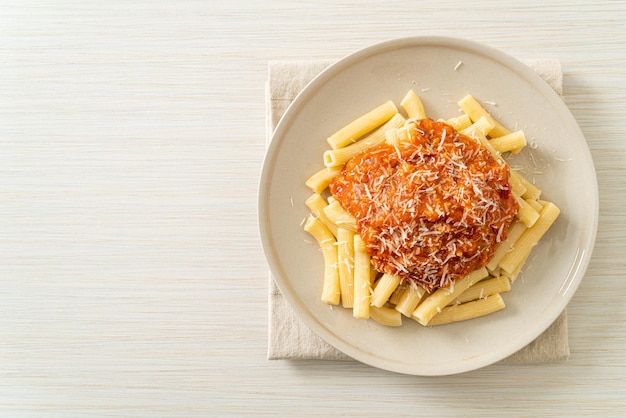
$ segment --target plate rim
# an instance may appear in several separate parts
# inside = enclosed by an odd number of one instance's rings
[[[359,361],[374,367],[402,374],[426,376],[439,376],[463,373],[479,369],[495,363],[513,354],[527,345],[540,335],[562,314],[581,283],[590,262],[596,239],[599,216],[599,195],[597,177],[590,150],[586,142],[584,157],[590,168],[589,180],[593,187],[592,194],[594,198],[590,208],[592,217],[587,241],[580,259],[574,260],[577,268],[569,287],[568,295],[562,298],[560,309],[554,310],[545,327],[534,327],[533,337],[510,348],[496,358],[483,356],[479,359],[465,363],[466,367],[459,367],[442,370],[408,370],[391,367],[385,362],[378,361],[375,355],[355,347],[345,346],[344,342],[326,329],[325,325],[313,315],[305,314],[294,306],[300,305],[299,298],[290,289],[289,281],[285,278],[274,252],[272,234],[269,227],[269,200],[264,197],[268,187],[276,151],[290,124],[290,117],[314,95],[317,88],[345,69],[370,56],[389,50],[410,47],[441,47],[463,49],[489,58],[515,72],[531,83],[538,91],[551,98],[551,103],[557,106],[565,114],[584,140],[585,136],[573,115],[561,97],[534,71],[525,64],[501,50],[472,40],[446,36],[411,36],[392,39],[370,45],[355,51],[335,61],[308,82],[289,105],[280,119],[267,145],[258,186],[257,209],[257,217],[262,246],[272,277],[282,294],[292,307],[295,314],[302,321],[317,335],[336,349]]]

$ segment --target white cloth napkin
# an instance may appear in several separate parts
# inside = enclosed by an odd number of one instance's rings
[[[331,346],[309,329],[296,315],[278,288],[270,274],[269,283],[269,330],[268,359],[312,359],[335,360],[351,360],[350,357]],[[266,87],[267,125],[267,141],[270,141],[272,131],[289,105],[308,82],[334,61],[317,60],[315,61],[273,61],[269,63],[269,77]],[[567,314],[565,310],[556,321],[540,336],[524,348],[501,362],[511,364],[526,364],[567,360],[570,353],[568,341]],[[525,60],[524,62],[539,75],[560,95],[562,94],[562,73],[559,61],[553,59]]]

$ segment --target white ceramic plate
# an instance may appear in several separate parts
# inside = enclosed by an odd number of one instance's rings
[[[436,37],[415,37],[395,40],[372,46],[344,58],[323,72],[308,85],[291,105],[277,127],[266,155],[259,188],[259,225],[265,253],[277,284],[299,317],[327,342],[353,358],[373,366],[401,373],[420,375],[443,375],[465,372],[494,363],[514,353],[538,337],[563,311],[581,281],[592,252],[597,224],[598,210],[597,182],[590,153],[579,127],[560,97],[528,67],[500,51],[465,40]],[[459,115],[456,102],[469,92],[479,100],[507,126],[524,129],[532,145],[518,155],[512,163],[515,167],[524,167],[544,192],[542,198],[555,202],[562,210],[560,217],[533,252],[521,278],[514,283],[513,290],[504,296],[507,307],[502,311],[482,318],[450,325],[428,328],[406,319],[401,328],[387,328],[369,320],[354,320],[350,310],[329,306],[320,301],[323,261],[319,248],[302,229],[301,222],[309,214],[304,202],[311,193],[304,185],[305,180],[322,166],[322,153],[327,147],[325,138],[361,114],[390,99],[398,103],[409,89],[414,89],[422,99],[428,115],[436,119]]]

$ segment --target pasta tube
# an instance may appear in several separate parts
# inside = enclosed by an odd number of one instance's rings
[[[479,299],[481,299],[494,294],[507,292],[511,290],[511,283],[507,277],[500,276],[478,282],[469,288],[448,305],[457,305],[473,301]]]
[[[392,294],[389,299],[388,302],[393,305],[397,305],[401,298],[408,285],[407,284],[406,282],[401,282],[400,284]]]
[[[499,137],[492,138],[489,142],[499,153],[511,152],[514,154],[518,153],[520,150],[526,146],[527,142],[523,131],[519,130]]]
[[[351,230],[351,231],[356,232],[356,219],[344,209],[341,206],[338,201],[331,201],[323,210],[326,216],[339,227]]]
[[[311,176],[305,181],[305,185],[311,189],[315,193],[320,194],[328,187],[330,183],[336,176],[340,174],[342,167],[337,166],[335,167],[327,167],[322,169],[315,173]]]
[[[365,319],[369,318],[370,314],[371,287],[370,270],[370,258],[366,251],[365,246],[360,236],[357,233],[354,237],[354,257],[355,261],[354,270],[354,297],[353,316],[356,318],[361,318]]]
[[[354,156],[368,149],[385,142],[385,132],[401,127],[404,124],[405,120],[400,114],[396,113],[392,118],[381,127],[366,137],[350,145],[340,148],[328,150],[324,152],[323,157],[324,163],[326,167],[336,167],[341,166]]]
[[[396,310],[405,316],[411,317],[419,303],[426,293],[425,289],[421,287],[416,285],[410,284],[402,294],[398,302],[395,307]]]
[[[509,183],[511,184],[512,192],[519,196],[523,196],[526,194],[527,190],[526,186],[521,176],[514,170],[509,167]]]
[[[500,262],[508,252],[512,250],[515,243],[524,232],[527,228],[522,221],[517,220],[513,223],[509,229],[508,234],[506,239],[498,244],[491,259],[489,261],[486,266],[489,271],[495,271],[498,267]]]
[[[546,202],[540,213],[540,217],[532,227],[526,230],[515,244],[513,251],[507,253],[500,263],[500,267],[507,273],[512,274],[521,263],[526,259],[533,248],[557,218],[560,212],[559,208],[551,202]]]
[[[337,263],[338,258],[337,253],[336,241],[334,237],[325,225],[318,219],[311,215],[308,219],[304,226],[304,230],[312,235],[319,244],[323,254],[325,268],[324,269],[323,289],[321,298],[323,302],[333,305],[338,305],[340,301],[340,287]]]
[[[503,136],[511,132],[505,127],[493,118],[472,95],[468,94],[457,103],[464,113],[465,112],[474,122],[482,117],[486,117],[494,126],[494,127],[489,134],[493,137]]]
[[[522,269],[529,257],[530,253],[518,264],[518,265],[512,273],[508,273],[504,271],[502,271],[502,276],[507,278],[511,283],[514,283],[521,272]]]
[[[418,119],[422,119],[426,118],[426,115],[423,104],[417,94],[413,90],[409,90],[405,96],[400,103],[401,107],[405,110],[409,118]]]
[[[538,212],[540,212],[543,207],[543,206],[539,201],[532,199],[527,199],[529,198],[523,200],[527,201],[525,202],[528,204],[532,207]]]
[[[352,308],[354,305],[354,232],[344,228],[339,228],[338,231],[337,241],[338,247],[338,258],[339,278],[341,293],[342,306],[345,308]]]
[[[400,277],[394,274],[385,273],[377,283],[372,295],[371,304],[373,306],[380,307],[384,305],[400,283]]]
[[[487,315],[505,308],[505,304],[500,294],[496,294],[489,297],[470,302],[444,308],[441,312],[430,321],[429,325],[439,325],[467,320]]]
[[[328,205],[328,204],[321,195],[315,193],[305,200],[306,205],[314,216],[318,218],[329,229],[333,236],[338,237],[338,228],[334,221],[329,218],[326,214],[324,210]]]
[[[539,213],[529,204],[523,199],[514,192],[512,192],[519,206],[519,208],[515,216],[524,223],[528,227],[532,227],[539,218]]]
[[[428,325],[432,318],[439,313],[442,309],[466,290],[470,286],[488,276],[487,270],[483,267],[471,273],[464,278],[455,282],[453,288],[440,288],[426,298],[416,309],[411,316],[416,320],[423,325]]]
[[[463,114],[460,116],[448,119],[445,122],[459,132],[465,129],[471,125],[471,120],[467,114]]]
[[[388,326],[397,327],[402,325],[402,321],[401,314],[392,308],[371,306],[370,309],[370,318],[382,325]]]
[[[356,141],[365,134],[377,128],[391,118],[391,117],[399,111],[393,101],[388,101],[367,113],[359,117],[326,139],[328,143],[333,149],[341,148]]]
[[[495,124],[488,118],[482,115],[478,120],[475,120],[473,124],[466,128],[460,132],[471,137],[482,136],[486,136],[495,128]]]
[[[526,190],[521,196],[526,199],[531,199],[538,200],[541,194],[541,190],[525,177],[520,174],[516,172],[519,178],[519,181],[525,186]]]

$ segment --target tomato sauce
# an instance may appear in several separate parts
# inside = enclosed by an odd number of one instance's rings
[[[411,131],[410,139],[396,146],[385,144],[370,149],[352,158],[330,185],[331,192],[343,207],[357,219],[357,226],[375,267],[380,272],[397,274],[404,280],[411,280],[430,291],[436,288],[449,286],[452,282],[485,265],[493,253],[496,244],[506,238],[508,229],[519,207],[511,192],[508,167],[504,162],[493,157],[489,151],[473,139],[458,132],[445,123],[424,119],[407,123]]]

